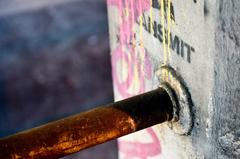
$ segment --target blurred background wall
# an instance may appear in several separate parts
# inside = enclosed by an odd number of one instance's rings
[[[89,109],[96,105],[106,104],[113,101],[110,56],[109,50],[106,5],[105,0],[4,0],[0,0],[0,138],[13,133],[73,114]],[[101,145],[68,157],[73,159],[77,158],[86,159],[112,159],[117,158],[117,151],[116,140],[107,144]]]

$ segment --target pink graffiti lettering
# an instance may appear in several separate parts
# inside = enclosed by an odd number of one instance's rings
[[[151,62],[147,52],[143,47],[137,51],[135,46],[139,44],[134,43],[135,37],[133,29],[134,25],[139,17],[145,11],[150,9],[150,0],[107,0],[107,5],[117,7],[119,15],[119,22],[120,20],[118,35],[119,44],[112,52],[112,70],[114,85],[117,89],[117,91],[121,94],[122,98],[126,98],[144,92],[146,88],[145,87],[145,79],[152,79],[152,71],[153,71]],[[149,128],[145,130],[147,134],[151,137],[152,141],[149,143],[119,141],[119,150],[125,157],[125,159],[128,159],[136,157],[142,159],[147,159],[147,157],[153,157],[161,154],[161,147],[160,142],[152,128]],[[133,85],[137,81],[138,86],[134,92],[128,91]],[[120,65],[120,70],[118,66],[118,65]],[[125,78],[122,77],[125,76]]]
[[[150,128],[146,130],[152,139],[154,141],[150,143],[129,142],[125,141],[118,142],[120,143],[118,145],[121,153],[125,154],[125,157],[123,158],[128,159],[134,157],[140,158],[143,159],[147,159],[147,157],[153,157],[160,154],[161,152],[160,142],[159,141],[156,135],[152,129],[153,128]]]
[[[134,38],[134,33],[132,30],[137,18],[146,10],[150,8],[149,1],[121,0],[108,0],[108,5],[113,5],[118,7],[119,14],[121,23],[119,29],[119,45],[116,49],[112,51],[112,64],[113,72],[112,70],[114,84],[117,88],[122,97],[125,98],[141,93],[145,92],[145,79],[150,79],[152,75],[152,65],[150,64],[150,60],[148,55],[145,49],[141,48],[140,50],[136,51],[136,46],[133,45]],[[137,76],[139,87],[134,93],[129,91],[129,89],[134,83],[136,79],[134,81],[134,76]],[[127,66],[127,70],[122,70],[120,71],[117,69],[118,63],[125,63]],[[122,75],[124,71],[127,72],[127,78],[122,82],[118,76],[118,75]],[[142,62],[140,59],[142,56]],[[123,14],[128,14],[127,16]]]

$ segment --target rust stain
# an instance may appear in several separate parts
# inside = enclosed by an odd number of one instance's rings
[[[57,121],[20,133],[10,136],[6,138],[0,139],[0,158],[9,159],[53,159],[62,157],[81,150],[128,134],[172,119],[173,115],[173,107],[170,98],[165,90],[161,88],[159,88],[150,92],[108,105],[85,112]]]

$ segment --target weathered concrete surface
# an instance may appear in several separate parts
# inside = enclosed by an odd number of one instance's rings
[[[214,88],[213,92],[214,96],[213,105],[213,127],[212,132],[214,147],[214,157],[222,159],[229,158],[240,158],[240,1],[238,0],[220,0],[216,2],[217,10],[215,38],[215,45],[216,49],[214,61],[215,61],[214,66]]]
[[[194,124],[191,132],[186,136],[180,136],[174,133],[168,126],[163,124],[141,132],[126,137],[119,140],[119,156],[123,159],[142,158],[140,159],[153,158],[161,158],[165,159],[172,158],[178,159],[189,158],[239,158],[240,138],[239,129],[240,119],[239,105],[240,95],[239,86],[240,82],[239,78],[240,44],[240,16],[239,12],[240,8],[240,2],[237,0],[206,0],[202,1],[192,0],[168,0],[164,1],[150,0],[135,1],[127,0],[123,1],[119,0],[108,0],[108,6],[110,26],[111,53],[112,59],[114,86],[115,96],[116,100],[124,98],[156,88],[159,83],[156,77],[156,72],[161,65],[169,65],[175,69],[183,79],[191,95],[193,103],[192,112],[193,112]],[[169,77],[163,74],[163,79]]]

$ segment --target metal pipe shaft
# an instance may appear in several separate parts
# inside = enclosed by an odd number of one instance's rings
[[[92,146],[117,138],[124,135],[132,133],[137,131],[172,119],[173,117],[173,106],[170,98],[167,92],[163,88],[159,88],[150,92],[117,102],[63,119],[35,128],[10,136],[6,138],[0,139],[0,159],[52,159],[62,157]]]

